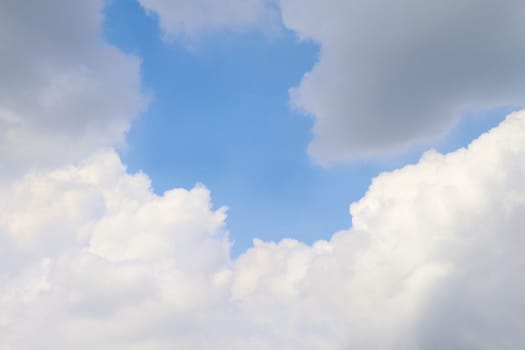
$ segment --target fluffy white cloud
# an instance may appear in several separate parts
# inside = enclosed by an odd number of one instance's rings
[[[43,165],[58,164],[82,158],[100,147],[106,147],[122,144],[124,134],[129,126],[130,119],[138,113],[146,101],[140,91],[140,63],[138,58],[123,53],[105,42],[101,34],[103,1],[59,0],[22,2],[14,0],[7,0],[0,3],[0,130],[0,176],[15,175],[22,169]]]
[[[230,259],[224,209],[212,209],[208,191],[200,185],[191,190],[176,189],[159,196],[152,193],[148,178],[142,174],[128,175],[114,152],[101,153],[80,164],[48,172],[33,173],[1,190],[0,197],[11,199],[0,203],[0,349],[190,349],[451,349],[517,349],[523,347],[525,280],[521,277],[525,260],[522,252],[525,236],[525,111],[510,115],[503,124],[473,142],[468,148],[444,155],[429,151],[418,164],[378,176],[362,199],[350,206],[354,227],[310,246],[289,238],[276,244],[255,240],[254,246],[236,259]]]
[[[446,132],[465,111],[475,111],[504,106],[522,106],[525,100],[525,44],[522,27],[525,20],[525,4],[522,0],[484,1],[469,0],[417,1],[359,0],[355,1],[335,0],[322,1],[306,0],[279,0],[285,26],[295,31],[303,38],[312,39],[320,44],[319,60],[311,72],[307,73],[298,87],[291,91],[292,103],[315,117],[314,139],[309,148],[310,154],[321,163],[345,161],[361,157],[397,151],[414,143],[434,139]]]
[[[229,277],[225,270],[229,263],[229,245],[223,225],[225,216],[224,209],[212,210],[208,191],[200,185],[191,190],[175,189],[159,197],[151,193],[149,181],[143,174],[127,175],[115,152],[97,154],[83,164],[45,173],[30,174],[15,184],[3,189],[0,198],[13,198],[0,204],[0,226],[2,266],[0,270],[0,307],[3,311],[0,320],[0,349],[68,348],[72,346],[84,349],[117,349],[120,344],[126,349],[156,336],[150,332],[165,332],[163,321],[172,318],[180,323],[191,320],[191,311],[211,303]],[[153,322],[149,331],[147,322]]]
[[[187,39],[194,39],[199,36],[219,30],[238,30],[256,27],[262,28],[275,25],[278,14],[275,7],[267,0],[195,0],[191,1],[179,0],[137,0],[148,11],[157,15],[161,26],[167,37],[173,39],[179,37]]]

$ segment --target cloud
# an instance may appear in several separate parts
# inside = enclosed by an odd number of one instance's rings
[[[152,192],[145,174],[128,174],[114,151],[97,153],[84,162],[50,171],[33,172],[0,190],[0,198],[11,198],[0,203],[0,349],[74,348],[79,349],[354,349],[515,349],[523,347],[523,317],[525,282],[522,276],[525,215],[525,111],[510,115],[506,121],[465,148],[446,155],[428,151],[417,164],[375,177],[365,197],[350,206],[353,228],[335,233],[331,239],[308,245],[290,238],[277,243],[254,240],[254,246],[233,260],[229,255],[225,208],[214,209],[208,190],[199,184],[191,190],[175,189],[158,196]]]
[[[224,227],[225,209],[212,210],[208,191],[201,185],[190,190],[176,189],[159,196],[152,193],[148,178],[142,174],[128,175],[115,152],[105,152],[93,156],[79,166],[70,166],[46,173],[32,173],[2,191],[0,197],[14,200],[1,202],[0,227],[2,266],[0,270],[0,307],[3,311],[0,320],[0,349],[29,349],[52,346],[59,349],[71,346],[87,349],[129,349],[143,340],[163,338],[166,325],[158,324],[150,330],[146,323],[172,319],[180,324],[192,320],[191,312],[212,303],[227,276],[223,270],[229,263],[229,245]]]
[[[174,1],[164,0],[139,0],[140,4],[149,12],[157,15],[162,29],[167,38],[172,39],[180,38],[187,39],[193,39],[220,30],[242,30],[255,27],[264,28],[269,25],[271,27],[276,25],[277,11],[274,6],[267,0],[224,0],[220,1],[210,0],[200,0],[190,1],[178,0]]]
[[[525,98],[525,44],[522,27],[525,17],[525,4],[519,0],[509,0],[497,2],[468,0],[423,2],[411,1],[353,1],[333,0],[327,1],[279,0],[285,26],[299,34],[301,38],[313,40],[321,45],[318,62],[297,87],[291,90],[292,104],[315,118],[314,138],[309,148],[310,154],[318,161],[326,164],[399,151],[415,143],[436,139],[449,130],[465,111],[479,111],[495,107],[523,105]]]
[[[99,148],[122,145],[131,119],[144,107],[145,99],[140,90],[140,62],[138,58],[124,53],[105,42],[102,36],[102,8],[105,1],[69,1],[63,0],[31,1],[31,5],[14,0],[7,0],[0,3],[0,75],[2,79],[0,87],[0,176],[15,176],[30,167],[45,165],[56,165],[82,158]]]

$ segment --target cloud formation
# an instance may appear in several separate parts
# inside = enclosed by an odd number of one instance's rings
[[[220,1],[210,0],[197,0],[191,1],[177,0],[173,1],[167,0],[138,0],[141,5],[148,11],[158,16],[161,28],[168,39],[182,38],[187,39],[193,39],[220,30],[241,30],[256,27],[263,28],[268,25],[275,25],[275,21],[278,15],[275,6],[271,6],[270,2],[266,0],[224,0]]]
[[[146,102],[140,90],[140,60],[136,57],[127,55],[105,42],[102,36],[102,13],[104,1],[77,1],[61,0],[20,2],[15,0],[7,0],[0,3],[0,129],[0,176],[13,176],[28,168],[43,165],[55,165],[83,158],[98,148],[122,144],[131,119],[138,114]]]
[[[312,40],[320,45],[319,60],[310,72],[306,73],[298,86],[290,90],[292,106],[314,117],[314,137],[308,151],[318,163],[327,164],[399,152],[414,144],[432,141],[442,136],[467,112],[483,111],[491,108],[523,106],[525,99],[525,46],[521,27],[525,19],[525,6],[521,0],[506,0],[502,2],[465,0],[459,2],[450,0],[428,3],[404,0],[393,3],[387,0],[369,1],[328,0],[323,2],[308,0],[256,0],[190,1],[138,0],[144,8],[158,16],[160,26],[169,39],[192,39],[221,30],[277,27],[282,18],[282,25],[303,39]]]
[[[453,0],[425,2],[403,0],[394,2],[383,0],[373,1],[359,0],[355,1],[335,0],[323,1],[279,0],[284,24],[303,38],[313,40],[320,44],[319,60],[313,69],[305,75],[299,86],[291,91],[292,103],[315,118],[314,138],[309,148],[310,154],[320,163],[330,163],[398,151],[417,142],[428,141],[444,135],[465,111],[476,111],[505,106],[522,106],[525,100],[525,44],[522,27],[525,20],[525,3],[520,0],[491,1]]]
[[[310,245],[288,238],[277,243],[254,240],[254,247],[232,259],[226,224],[226,209],[213,207],[208,190],[202,185],[155,194],[145,173],[129,174],[114,150],[100,151],[80,162],[49,169],[34,169],[38,165],[54,166],[121,142],[130,119],[141,107],[139,61],[106,44],[100,34],[102,1],[51,1],[26,5],[12,0],[0,3],[0,74],[0,173],[32,169],[16,181],[0,181],[0,350],[66,349],[137,350],[190,349],[310,349],[463,350],[523,348],[525,280],[521,276],[525,262],[522,252],[525,222],[525,111],[515,113],[497,128],[480,137],[467,148],[445,155],[430,151],[416,164],[376,177],[365,196],[350,207],[354,227]],[[449,44],[478,50],[479,60],[463,55],[463,60],[479,63],[483,78],[444,92],[447,79],[407,69],[401,59],[427,47],[406,32],[408,42],[397,42],[396,30],[381,34],[367,23],[342,19],[348,13],[332,2],[314,12],[289,0],[282,1],[286,25],[324,45],[320,62],[295,93],[297,104],[317,114],[319,131],[322,119],[336,121],[338,114],[324,114],[326,105],[342,111],[344,106],[325,104],[331,91],[343,101],[351,100],[350,78],[349,54],[364,54],[363,62],[374,66],[368,51],[350,51],[342,42],[354,43],[347,24],[369,29],[374,35],[387,35],[389,43],[413,49],[393,51],[393,79],[406,70],[409,83],[420,73],[435,83],[429,93],[402,88],[391,107],[397,119],[403,96],[413,91],[414,110],[424,112],[432,91],[445,93],[426,117],[405,119],[406,133],[385,122],[393,131],[389,146],[396,144],[396,130],[408,140],[422,134],[418,121],[438,130],[440,105],[471,87],[475,90],[466,101],[476,106],[515,102],[521,95],[519,74],[509,78],[519,64],[514,24],[521,15],[519,3],[508,0],[492,11],[490,4],[469,12],[468,2],[459,3],[462,11],[444,17],[441,5],[428,8],[432,16],[414,16],[427,34],[435,35],[438,56],[446,61]],[[231,19],[243,26],[257,16],[241,14],[238,19],[220,12],[197,19],[194,26],[164,24],[168,30],[185,34],[219,27],[230,28]],[[476,45],[474,31],[484,29],[490,43],[501,37],[500,50],[509,56],[490,56],[492,46]],[[405,14],[393,7],[383,22],[401,30]],[[434,30],[446,17],[450,43]],[[460,23],[472,23],[472,33],[458,36]],[[346,4],[367,18],[371,7]],[[379,123],[367,117],[360,119],[367,131]],[[352,140],[356,129],[343,123],[341,129]],[[433,63],[433,59],[424,55],[413,62]],[[391,53],[376,42],[371,44],[380,53]],[[494,28],[490,29],[478,25],[486,17]],[[480,70],[465,70],[469,80]],[[497,75],[491,68],[508,63]],[[329,150],[338,159],[344,157],[334,149]],[[450,71],[437,69],[446,78]],[[200,12],[190,8],[187,15]]]
[[[236,259],[230,259],[224,208],[213,209],[209,193],[201,184],[190,190],[175,189],[158,196],[151,191],[149,180],[144,174],[128,174],[114,151],[98,153],[84,162],[46,172],[34,172],[1,190],[0,197],[11,199],[0,203],[0,349],[76,348],[81,349],[350,349],[463,349],[516,349],[525,346],[522,335],[525,281],[521,276],[525,260],[522,253],[525,222],[525,111],[510,115],[501,125],[473,142],[469,147],[446,155],[427,152],[418,163],[375,177],[365,197],[350,206],[354,227],[334,234],[331,239],[308,245],[289,238],[277,243],[254,240],[254,246]]]

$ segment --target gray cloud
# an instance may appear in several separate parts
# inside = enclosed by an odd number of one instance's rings
[[[86,156],[98,147],[108,147],[123,143],[123,137],[130,121],[144,105],[145,100],[140,91],[140,63],[137,58],[123,53],[103,40],[101,30],[103,1],[68,1],[60,0],[23,2],[7,0],[0,3],[0,104],[0,170],[2,176],[18,174],[22,170],[35,166],[58,164]]]
[[[315,40],[321,47],[319,60],[313,70],[305,75],[300,85],[291,92],[293,104],[315,117],[314,138],[309,150],[313,157],[322,163],[345,161],[361,157],[398,151],[417,142],[432,140],[444,134],[465,111],[478,111],[493,107],[523,105],[525,98],[525,39],[522,28],[525,18],[525,4],[519,0],[489,1],[474,1],[470,0],[429,2],[413,1],[314,1],[280,0],[284,24],[302,37]]]

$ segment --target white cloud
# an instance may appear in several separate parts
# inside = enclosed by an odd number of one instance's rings
[[[208,191],[200,185],[191,190],[175,189],[159,197],[151,192],[148,178],[141,174],[127,175],[116,153],[100,153],[78,166],[72,166],[46,173],[31,174],[1,192],[1,198],[13,198],[0,204],[0,226],[2,266],[0,270],[0,307],[3,311],[0,326],[0,349],[31,349],[37,347],[117,348],[121,342],[126,350],[139,341],[133,337],[135,330],[148,333],[147,320],[158,322],[173,316],[184,320],[190,311],[211,303],[224,284],[224,270],[229,264],[228,250],[229,246],[223,226],[224,209],[212,210]],[[36,331],[39,336],[27,337]],[[143,334],[146,340],[153,335]],[[165,327],[160,323],[153,328]]]
[[[336,233],[330,240],[309,245],[290,239],[273,244],[256,240],[254,246],[233,261],[229,256],[224,209],[213,209],[207,189],[199,185],[191,190],[176,189],[159,196],[152,193],[148,178],[142,174],[128,175],[114,152],[102,152],[79,164],[48,172],[34,172],[1,191],[0,214],[0,349],[74,348],[79,349],[378,349],[517,349],[525,346],[522,335],[525,281],[521,276],[525,260],[523,252],[525,217],[525,111],[510,115],[503,124],[473,142],[470,146],[447,155],[429,151],[418,164],[378,176],[363,199],[351,205],[353,229]]]
[[[102,33],[102,8],[105,1],[72,1],[66,0],[34,1],[30,4],[14,0],[7,0],[0,3],[0,129],[0,176],[16,176],[23,170],[34,166],[59,164],[85,157],[98,148],[122,144],[131,119],[140,111],[146,101],[140,91],[140,63],[138,58],[123,53],[103,40]]]
[[[191,39],[220,30],[242,30],[256,27],[263,28],[276,25],[277,11],[269,0],[197,0],[191,1],[177,0],[173,1],[167,0],[139,0],[140,4],[148,11],[157,15],[162,29],[167,37],[171,39],[180,38]]]
[[[330,163],[398,151],[417,142],[432,140],[444,134],[465,111],[478,111],[495,107],[524,105],[525,97],[525,44],[522,27],[525,20],[525,3],[520,0],[491,1],[487,0],[439,1],[357,1],[331,0],[322,2],[305,0],[279,0],[284,24],[303,38],[312,39],[320,44],[319,60],[311,72],[307,73],[298,87],[291,91],[292,103],[315,117],[314,139],[309,148],[311,155],[321,163]]]

